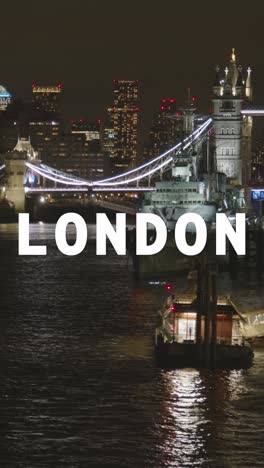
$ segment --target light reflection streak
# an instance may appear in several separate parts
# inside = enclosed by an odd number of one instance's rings
[[[159,416],[161,420],[157,422],[160,438],[158,452],[162,454],[163,466],[170,467],[198,467],[213,466],[213,461],[217,440],[221,444],[225,425],[229,412],[229,406],[241,396],[245,390],[243,371],[217,371],[213,372],[205,370],[185,369],[167,371],[162,374],[165,389],[163,402]],[[222,453],[223,459],[226,454]]]

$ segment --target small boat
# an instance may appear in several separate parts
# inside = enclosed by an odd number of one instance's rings
[[[249,368],[252,364],[254,354],[249,344],[245,338],[241,326],[241,317],[237,312],[228,297],[218,297],[215,309],[215,334],[212,333],[212,320],[207,326],[208,314],[199,311],[198,301],[195,293],[176,294],[170,286],[170,291],[161,309],[158,313],[158,321],[155,333],[155,346],[157,355],[159,362],[162,366],[175,367],[199,367],[211,365],[216,367],[233,368]],[[208,315],[213,315],[213,309]]]

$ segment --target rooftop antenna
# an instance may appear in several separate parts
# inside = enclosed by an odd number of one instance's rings
[[[191,103],[191,89],[189,86],[187,89],[187,104],[190,105]]]

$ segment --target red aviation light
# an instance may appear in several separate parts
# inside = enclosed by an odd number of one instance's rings
[[[197,101],[197,97],[194,96],[191,98],[192,102],[196,102]]]
[[[170,99],[170,103],[175,103],[175,99]]]
[[[172,284],[166,284],[165,289],[167,291],[172,291],[173,287],[172,288]]]
[[[72,118],[70,121],[70,124],[74,124],[74,120]]]
[[[102,121],[101,119],[98,119],[98,123],[99,125],[103,122]]]
[[[172,311],[176,311],[177,310],[177,306],[174,304],[172,304],[171,309]]]

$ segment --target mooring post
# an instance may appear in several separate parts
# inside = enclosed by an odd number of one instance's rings
[[[211,356],[210,347],[210,338],[211,324],[210,303],[210,283],[211,277],[209,265],[207,265],[207,268],[205,272],[205,281],[204,294],[205,302],[204,306],[205,310],[205,317],[204,338],[204,347],[205,355],[204,353],[205,363],[206,367],[210,367]]]
[[[251,238],[249,227],[246,227],[246,255],[244,257],[244,262],[247,268],[248,264],[249,266],[251,250],[250,248]]]
[[[263,270],[262,257],[263,259],[262,246],[263,243],[262,240],[263,237],[262,230],[259,226],[256,231],[256,269],[258,273],[261,273]]]
[[[237,260],[238,260],[236,251],[235,250],[231,244],[230,242],[229,244],[229,270],[231,277],[232,278],[236,278],[238,269]]]
[[[214,368],[216,361],[216,356],[217,334],[217,293],[216,276],[217,272],[215,267],[215,271],[213,271],[211,276],[212,294],[211,310],[212,322],[211,344],[211,363]]]
[[[201,320],[203,308],[203,302],[204,304],[203,297],[203,269],[201,265],[201,263],[200,262],[197,268],[197,311],[196,332],[196,342],[197,356],[199,361],[200,361],[202,356],[201,349]]]

